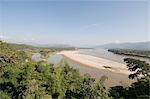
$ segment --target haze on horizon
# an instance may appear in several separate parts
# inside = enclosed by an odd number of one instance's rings
[[[22,1],[14,0],[4,0],[0,2],[0,38],[10,42],[20,43],[33,44],[59,44],[82,45],[97,45],[115,42],[115,43],[124,42],[132,42],[149,41],[150,39],[149,12],[148,12],[150,8],[148,0],[139,0],[123,1],[125,0],[118,1],[114,0],[102,1],[101,0],[93,1],[87,0],[89,1],[65,1],[67,0],[61,1],[39,0],[37,1],[33,0],[29,1],[21,0]]]

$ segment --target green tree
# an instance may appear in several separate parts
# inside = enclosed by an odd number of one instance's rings
[[[55,68],[52,64],[47,64],[47,63],[43,61],[37,62],[32,61],[27,57],[26,53],[20,50],[16,49],[15,49],[14,45],[8,44],[9,43],[0,42],[1,46],[0,47],[0,98],[5,99],[43,99],[48,98],[59,99],[57,98],[66,99],[71,99],[75,98],[78,99],[107,99],[108,97],[108,93],[103,84],[103,80],[101,79],[98,83],[96,80],[92,78],[88,75],[81,75],[78,70],[74,69],[71,67],[64,61],[60,62]],[[28,61],[24,60],[28,59]]]
[[[137,98],[141,99],[142,96],[142,99],[149,99],[150,97],[150,88],[149,90],[150,86],[150,65],[144,61],[141,61],[136,59],[128,58],[127,58],[123,60],[127,63],[127,65],[128,69],[133,72],[133,73],[129,75],[130,80],[131,79],[135,79],[138,81],[133,83],[132,82],[131,86],[124,88],[121,86],[116,86],[111,88],[110,92],[112,97],[117,98]]]
[[[150,65],[144,61],[142,61],[135,59],[129,58],[127,58],[123,60],[127,63],[127,65],[128,69],[131,71],[136,72],[129,75],[130,80],[131,79],[138,79],[136,80],[143,78],[145,78],[147,75],[149,78],[150,74]]]

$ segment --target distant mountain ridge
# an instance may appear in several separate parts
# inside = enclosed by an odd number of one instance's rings
[[[33,48],[74,48],[76,47],[66,44],[26,44],[22,43],[20,44],[16,43],[6,42],[10,44],[8,45],[12,45],[11,46],[16,48],[19,49]],[[0,41],[2,42],[1,39]]]
[[[100,48],[113,49],[129,49],[142,50],[150,50],[150,41],[146,41],[148,42],[141,42],[129,43],[131,42],[127,43],[117,43],[119,44],[115,43],[111,43],[98,46],[94,47],[96,48]]]
[[[64,44],[43,44],[39,45],[33,45],[37,47],[48,48],[71,48],[75,47],[70,45]]]

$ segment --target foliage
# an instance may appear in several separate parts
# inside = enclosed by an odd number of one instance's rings
[[[11,99],[11,95],[10,95],[6,92],[0,91],[0,98],[3,99]]]
[[[142,61],[130,58],[127,58],[123,60],[127,63],[127,66],[129,70],[134,72],[134,73],[129,75],[129,78],[132,79],[137,79],[137,82],[132,83],[131,86],[125,88],[122,86],[116,86],[111,88],[110,92],[112,97],[117,98],[134,98],[145,99],[149,99],[150,97],[150,65],[144,61]]]
[[[123,55],[136,56],[143,57],[150,58],[150,51],[148,50],[140,50],[126,49],[108,49],[109,52],[114,52],[112,53]]]
[[[14,48],[14,46],[13,48],[11,44],[5,43],[1,41],[0,42],[0,62],[3,63],[17,63],[18,62],[19,63],[25,60],[26,58],[27,60],[27,56],[24,51],[19,51]]]
[[[102,81],[97,82],[96,80],[92,78],[88,75],[81,75],[78,70],[76,70],[70,67],[67,63],[63,61],[56,67],[50,64],[48,64],[42,61],[38,62],[34,62],[30,60],[24,52],[16,49],[9,44],[8,43],[0,42],[0,48],[1,46],[0,53],[0,98],[5,99],[45,99],[45,97],[50,98],[56,99],[58,98],[71,99],[75,98],[82,99],[105,99],[109,98],[108,96],[108,92],[105,88],[102,82]],[[28,61],[25,60],[27,59]]]
[[[127,58],[123,60],[127,63],[128,70],[129,69],[131,71],[137,71],[134,73],[129,75],[130,80],[131,79],[136,79],[134,78],[141,79],[141,77],[144,78],[147,76],[149,77],[150,75],[150,65],[144,61],[142,61],[130,58]]]

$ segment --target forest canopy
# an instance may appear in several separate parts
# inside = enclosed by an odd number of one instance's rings
[[[106,99],[110,96],[108,96],[108,92],[101,81],[97,81],[89,76],[90,75],[82,75],[76,70],[70,67],[67,63],[63,61],[57,65],[60,65],[56,67],[55,69],[53,65],[52,65],[42,61],[38,62],[35,62],[31,60],[27,56],[25,52],[16,50],[16,49],[11,47],[11,45],[3,42],[0,42],[0,53],[0,77],[1,75],[0,82],[0,95],[2,99],[41,99],[54,98],[52,99],[59,98],[63,98],[70,99],[74,98],[79,99],[94,99],[98,98],[102,99]],[[24,61],[27,60],[29,61]]]
[[[131,86],[126,87],[120,86],[116,86],[109,88],[111,89],[106,89],[104,85],[103,77],[99,80],[98,81],[91,77],[87,74],[83,75],[80,74],[78,70],[71,68],[63,59],[55,68],[53,64],[49,64],[43,61],[36,62],[31,60],[31,59],[23,50],[19,50],[12,46],[11,44],[0,41],[0,98],[3,99],[59,99],[108,99],[112,98],[113,99],[126,99],[130,98],[149,99],[150,97],[150,89],[149,91],[150,85],[149,86],[150,80],[150,65],[144,61],[136,60],[137,59],[127,58],[123,60],[127,63],[127,67],[130,71],[134,71],[134,73],[130,74],[129,77],[131,79],[136,79],[137,81],[131,84]]]

